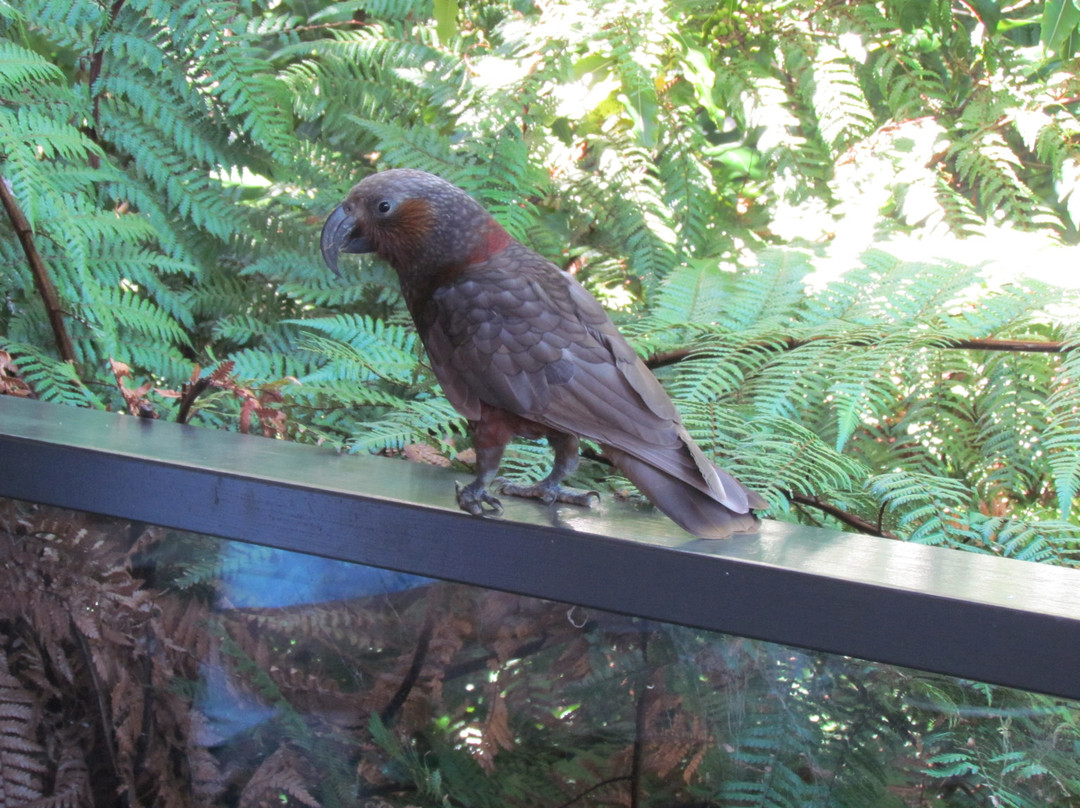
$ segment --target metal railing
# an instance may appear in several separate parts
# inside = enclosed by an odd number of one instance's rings
[[[676,623],[1067,697],[1080,700],[1080,571],[844,533],[766,521],[760,535],[721,541],[695,540],[658,515],[609,498],[596,510],[510,501],[502,518],[475,518],[455,509],[452,471],[379,458],[348,456],[309,446],[0,396],[0,495],[66,507]]]

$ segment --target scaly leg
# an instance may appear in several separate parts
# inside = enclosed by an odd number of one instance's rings
[[[599,501],[600,497],[598,492],[571,488],[562,486],[561,481],[577,469],[579,461],[579,440],[576,436],[564,433],[550,433],[547,439],[554,452],[554,463],[551,473],[541,481],[530,485],[520,485],[503,478],[495,479],[496,489],[502,494],[539,499],[546,504],[561,502],[590,507],[592,497]]]
[[[487,490],[488,485],[496,475],[506,444],[510,437],[500,425],[483,419],[475,424],[476,477],[472,482],[464,486],[455,482],[457,502],[460,508],[473,515],[498,514],[503,510],[500,501]]]

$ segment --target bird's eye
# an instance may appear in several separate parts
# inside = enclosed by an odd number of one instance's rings
[[[385,199],[378,202],[377,207],[378,212],[382,214],[386,214],[390,212],[393,206],[390,201]]]

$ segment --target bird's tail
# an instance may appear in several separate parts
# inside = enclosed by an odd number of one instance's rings
[[[734,510],[704,491],[655,467],[648,463],[614,447],[604,446],[604,453],[650,501],[676,523],[692,534],[705,539],[725,539],[736,533],[756,532],[760,521],[747,506],[743,512]],[[744,491],[749,505],[758,508],[767,507],[767,503],[757,494],[749,490],[723,470],[715,468],[725,489]]]

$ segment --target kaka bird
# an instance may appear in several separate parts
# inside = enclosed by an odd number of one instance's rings
[[[765,500],[713,464],[689,435],[666,391],[615,327],[599,302],[569,274],[512,238],[482,206],[462,190],[432,173],[398,168],[374,174],[357,184],[327,219],[321,234],[322,257],[336,274],[338,253],[374,253],[388,261],[399,277],[402,293],[439,383],[455,409],[469,421],[474,434],[477,463],[476,479],[456,491],[459,507],[475,515],[502,510],[498,499],[489,492],[506,445],[515,436],[547,438],[554,452],[554,467],[547,478],[527,487],[500,481],[500,493],[587,505],[595,493],[562,487],[561,481],[577,467],[580,436],[598,442],[608,458],[663,512],[691,534],[707,539],[756,530],[758,520],[751,510],[769,507]]]

